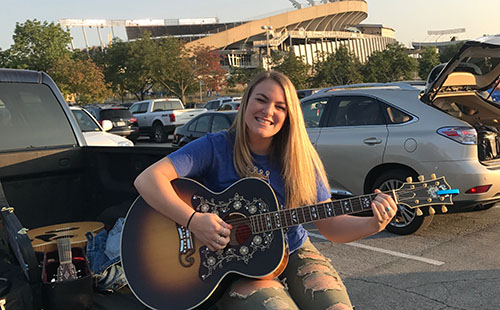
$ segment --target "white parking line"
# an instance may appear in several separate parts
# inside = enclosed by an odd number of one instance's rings
[[[411,255],[406,254],[389,250],[379,248],[370,246],[355,242],[351,242],[349,243],[345,243],[345,245],[347,245],[365,249],[377,252],[388,254],[393,256],[405,258],[423,262],[434,265],[439,266],[440,266],[446,263],[439,261],[427,258]],[[321,239],[326,240],[327,240],[325,237],[320,234],[312,233],[313,232],[308,232],[310,236]]]

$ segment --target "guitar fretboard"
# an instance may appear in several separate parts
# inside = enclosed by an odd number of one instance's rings
[[[371,203],[377,194],[370,194],[352,198],[348,198],[329,202],[296,208],[281,210],[273,212],[269,212],[256,215],[250,217],[251,227],[253,233],[259,233],[297,226],[296,225],[314,222],[323,219],[346,214],[354,214],[364,211],[371,210]],[[393,193],[386,193],[389,194],[394,197]]]
[[[69,237],[61,237],[57,239],[58,252],[60,264],[69,263],[73,262],[72,261],[71,245]]]

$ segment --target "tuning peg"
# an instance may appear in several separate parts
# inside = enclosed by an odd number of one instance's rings
[[[423,182],[425,179],[426,178],[422,175],[419,175],[418,178],[419,181]]]
[[[431,174],[431,179],[433,180],[437,179],[436,174],[434,173]]]
[[[435,213],[435,211],[433,207],[429,207],[429,213],[430,215],[434,215]]]
[[[441,208],[442,213],[444,213],[448,212],[448,210],[446,206],[444,205],[442,205]]]
[[[406,180],[407,183],[412,183],[413,181],[412,177],[410,176],[411,177],[407,177]]]
[[[419,209],[421,208],[417,208],[416,214],[418,215],[416,216],[422,216],[423,214],[423,212]]]

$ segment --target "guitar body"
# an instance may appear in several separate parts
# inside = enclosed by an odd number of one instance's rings
[[[35,252],[40,252],[45,253],[59,250],[58,249],[57,240],[61,238],[69,238],[70,240],[71,247],[83,247],[86,245],[87,241],[85,234],[88,232],[97,233],[104,228],[104,224],[100,222],[94,222],[90,221],[88,222],[75,222],[58,224],[31,229],[27,233],[30,239]]]
[[[279,275],[286,266],[288,255],[283,229],[255,233],[249,217],[279,210],[278,203],[273,191],[265,181],[255,178],[248,178],[237,182],[223,192],[215,193],[191,179],[180,178],[171,182],[179,196],[196,211],[216,213],[227,222],[232,224],[231,241],[223,251],[212,252],[184,227],[177,224],[151,207],[140,197],[136,200],[127,214],[122,234],[121,249],[122,263],[127,280],[132,291],[141,302],[153,309],[190,309],[200,306],[208,306],[223,290],[225,280],[231,275],[241,275],[253,278],[273,278]]]

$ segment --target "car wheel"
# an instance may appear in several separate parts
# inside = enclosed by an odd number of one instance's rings
[[[162,124],[160,123],[155,123],[154,127],[153,128],[153,138],[156,143],[163,143],[167,141],[167,136],[166,132],[165,132]]]
[[[387,225],[386,229],[391,232],[400,235],[407,235],[421,231],[427,227],[432,222],[433,216],[429,214],[420,216],[417,216],[417,210],[418,209],[399,204],[398,206],[398,210],[392,221]],[[372,192],[377,188],[384,192],[400,188],[408,176],[410,176],[416,179],[415,173],[405,170],[389,170],[378,177],[375,181],[372,188]]]

